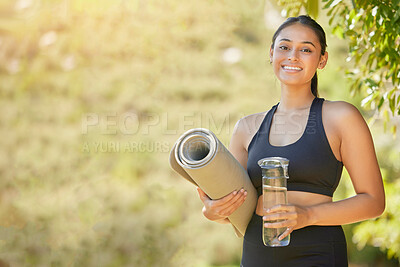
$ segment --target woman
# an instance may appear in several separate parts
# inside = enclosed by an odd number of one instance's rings
[[[341,225],[352,223],[379,216],[385,209],[385,198],[382,180],[374,149],[372,138],[367,125],[359,112],[353,105],[340,101],[326,101],[318,97],[317,84],[317,69],[323,69],[328,61],[325,34],[320,25],[308,16],[300,16],[287,19],[278,29],[274,35],[270,49],[270,57],[274,72],[281,84],[281,100],[267,112],[250,115],[240,119],[236,124],[229,148],[232,154],[247,171],[260,197],[254,214],[247,228],[243,244],[242,267],[261,266],[347,266],[347,255],[346,242]],[[257,163],[259,159],[271,156],[280,156],[290,159],[287,199],[289,204],[272,207],[268,212],[263,212],[261,189],[261,171]],[[204,204],[203,213],[210,220],[222,223],[229,223],[228,216],[236,210],[246,199],[246,191],[234,192],[218,200],[211,200],[202,190],[198,189],[200,197]],[[262,240],[262,223],[271,228],[288,227],[279,239],[291,234],[291,240],[289,246],[272,248],[264,246]],[[347,169],[357,195],[346,199],[333,202],[332,196],[339,182],[344,165]]]

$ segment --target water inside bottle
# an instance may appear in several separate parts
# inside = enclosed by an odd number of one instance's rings
[[[286,199],[287,187],[272,186],[268,185],[263,185],[263,206],[265,210],[269,208],[278,204],[286,204]],[[278,240],[279,236],[287,229],[287,227],[277,228],[267,228],[263,225],[263,239],[264,245],[269,246],[284,246],[289,245],[290,237],[288,236],[281,240]],[[283,220],[275,220],[273,221],[264,221],[267,222],[277,222]]]

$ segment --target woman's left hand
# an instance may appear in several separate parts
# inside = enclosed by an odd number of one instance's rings
[[[280,228],[287,227],[287,230],[280,235],[279,240],[283,239],[287,236],[294,230],[302,228],[310,225],[310,214],[309,208],[291,204],[286,205],[282,204],[278,205],[272,207],[267,210],[265,215],[263,216],[264,226],[268,228]]]

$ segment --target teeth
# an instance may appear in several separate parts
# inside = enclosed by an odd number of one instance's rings
[[[301,68],[297,67],[283,66],[284,69],[291,70],[301,70]]]

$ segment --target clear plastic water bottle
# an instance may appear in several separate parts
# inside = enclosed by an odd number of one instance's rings
[[[263,203],[263,210],[265,215],[267,209],[279,204],[287,204],[287,195],[286,197],[287,189],[288,169],[289,159],[278,157],[268,157],[258,161],[258,164],[262,169]],[[268,228],[264,226],[264,223],[269,222],[276,222],[280,220],[276,220],[272,221],[264,221],[263,226],[263,242],[265,246],[277,247],[282,246],[287,246],[290,241],[290,235],[281,240],[278,239],[281,234],[286,231],[287,227],[277,228]]]

